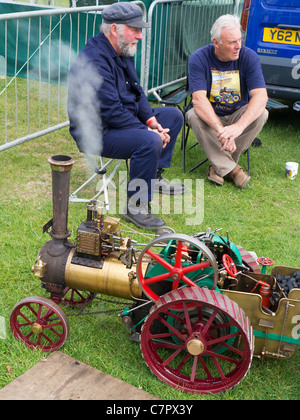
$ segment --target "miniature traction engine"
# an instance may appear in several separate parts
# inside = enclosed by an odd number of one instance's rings
[[[221,392],[238,384],[249,370],[253,356],[261,357],[286,358],[294,354],[299,344],[300,283],[297,279],[299,269],[288,267],[275,267],[270,275],[265,274],[265,265],[270,263],[269,259],[261,259],[262,269],[251,254],[229,240],[209,230],[191,235],[168,232],[156,236],[148,243],[142,245],[131,237],[124,237],[120,227],[120,219],[103,215],[97,201],[87,204],[87,218],[78,228],[75,243],[70,242],[67,225],[70,175],[74,160],[67,156],[54,156],[49,160],[52,169],[53,217],[42,229],[50,233],[51,239],[41,249],[32,270],[35,276],[39,277],[42,287],[50,294],[50,298],[33,296],[23,299],[12,310],[10,323],[14,336],[30,348],[40,348],[46,352],[57,351],[66,342],[69,331],[68,318],[64,310],[67,305],[82,310],[99,295],[111,296],[129,300],[130,304],[120,311],[119,316],[129,330],[131,338],[139,342],[145,362],[156,376],[171,386],[187,392],[205,394]],[[282,277],[295,279],[290,290],[283,290],[280,284]]]

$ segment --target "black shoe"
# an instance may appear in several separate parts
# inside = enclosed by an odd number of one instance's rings
[[[166,180],[166,179],[162,178],[162,174],[164,171],[164,169],[158,169],[157,172],[157,177],[155,181],[154,188],[154,193],[158,193],[170,195],[176,195],[183,194],[186,190],[185,186],[181,184],[173,184]]]
[[[253,141],[251,145],[254,147],[259,147],[263,144],[262,143],[260,139],[256,137]]]
[[[157,230],[163,226],[165,226],[165,222],[161,219],[151,213],[151,208],[149,203],[141,203],[138,205],[136,205],[136,202],[132,202],[129,198],[125,207],[122,217],[124,220],[129,221],[133,223],[140,228]]]

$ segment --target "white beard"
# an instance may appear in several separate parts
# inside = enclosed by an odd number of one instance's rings
[[[137,51],[137,42],[133,45],[127,41],[124,37],[123,28],[119,28],[118,31],[119,36],[117,42],[118,47],[122,53],[123,56],[127,57],[131,57],[135,55]]]

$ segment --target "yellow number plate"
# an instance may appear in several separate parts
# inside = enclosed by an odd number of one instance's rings
[[[279,43],[291,45],[299,45],[300,47],[300,30],[294,30],[275,28],[264,28],[263,39],[264,42]]]

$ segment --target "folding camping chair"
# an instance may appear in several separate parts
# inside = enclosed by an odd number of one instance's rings
[[[102,156],[98,156],[96,157],[88,154],[84,154],[94,171],[94,174],[69,196],[69,202],[89,202],[97,199],[103,193],[103,205],[108,213],[110,204],[109,202],[108,187],[110,184],[116,191],[116,186],[113,180],[117,170],[121,164],[121,160],[110,159],[105,162]],[[94,181],[98,176],[100,181],[96,184],[101,186],[100,187],[96,194],[92,197],[88,199],[80,197],[78,197],[78,193]],[[112,169],[111,173],[107,176],[107,168],[112,165]],[[98,165],[97,160],[100,160]]]

